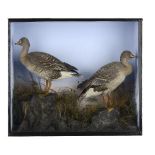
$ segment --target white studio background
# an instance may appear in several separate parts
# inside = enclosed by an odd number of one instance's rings
[[[154,91],[154,83],[155,76],[154,72],[155,60],[154,62],[155,55],[154,44],[155,26],[154,15],[155,13],[153,0],[147,1],[129,0],[131,1],[116,0],[118,1],[111,0],[107,1],[101,0],[95,0],[94,2],[90,0],[80,0],[76,1],[70,0],[65,1],[61,0],[51,1],[53,0],[39,1],[34,1],[30,0],[24,1],[16,0],[12,1],[6,0],[5,1],[1,0],[0,5],[0,69],[1,73],[0,80],[1,80],[0,95],[0,154],[16,155],[21,154],[25,155],[32,154],[42,155],[43,154],[73,154],[77,155],[82,154],[117,154],[121,155],[142,154],[154,154],[155,152],[154,146],[155,134],[155,125],[154,120],[155,116]],[[102,137],[98,136],[86,137],[19,137],[8,137],[8,119],[8,73],[8,24],[8,18],[18,18],[31,18],[35,17],[40,18],[42,17],[47,18],[82,18],[86,17],[93,18],[132,18],[141,17],[144,19],[143,24],[143,136],[118,136],[112,137],[106,136]]]

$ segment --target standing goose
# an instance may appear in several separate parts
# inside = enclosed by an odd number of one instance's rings
[[[102,94],[108,110],[109,111],[110,111],[114,108],[111,108],[110,95],[110,93],[116,89],[125,79],[128,75],[132,73],[132,65],[128,62],[130,59],[136,57],[129,51],[123,51],[120,57],[120,62],[113,62],[106,65],[102,67],[91,77],[87,80],[78,85],[78,88],[84,89],[83,90],[82,92],[79,97],[80,102],[82,99],[92,97],[97,96]],[[81,105],[79,106],[84,107],[85,105]],[[80,103],[82,104],[82,102]]]
[[[55,57],[49,54],[41,52],[35,52],[27,53],[29,52],[30,44],[29,40],[27,38],[23,37],[16,43],[14,44],[22,46],[22,49],[20,53],[20,60],[23,65],[31,72],[36,74],[38,76],[45,80],[46,82],[45,90],[44,90],[47,95],[51,87],[51,81],[55,79],[60,79],[67,78],[79,75],[77,71],[77,68],[66,63],[61,61]]]

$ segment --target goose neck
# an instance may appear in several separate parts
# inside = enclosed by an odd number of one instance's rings
[[[29,46],[27,44],[25,47],[24,45],[21,51],[20,56],[22,58],[26,56],[27,56],[29,50]]]

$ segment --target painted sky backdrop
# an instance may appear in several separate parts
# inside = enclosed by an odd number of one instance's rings
[[[121,53],[124,50],[131,50],[136,54],[138,51],[138,22],[134,21],[129,22],[125,21],[120,22],[118,21],[113,22],[111,21],[100,21],[76,22],[72,22],[66,21],[68,22],[15,22],[11,23],[11,51],[14,58],[18,59],[21,47],[13,45],[22,37],[27,37],[31,43],[30,51],[40,51],[52,54],[53,55],[61,60],[70,64],[78,68],[80,73],[84,75],[79,79],[82,80],[92,75],[98,69],[102,66],[113,61],[118,61]],[[73,87],[77,84],[78,80],[77,78],[73,79],[58,80],[53,83],[55,88],[58,87]],[[136,60],[133,60],[133,64],[137,64]]]

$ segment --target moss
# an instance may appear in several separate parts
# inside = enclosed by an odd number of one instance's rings
[[[31,99],[31,97],[35,94],[36,94],[41,91],[37,84],[38,83],[33,82],[33,83],[26,85],[19,84],[14,86],[13,93],[13,110],[12,108],[13,112],[13,129],[16,130],[21,123],[25,116],[25,112],[26,112],[29,105],[29,103]]]
[[[86,123],[91,123],[92,119],[92,118],[100,109],[100,107],[103,108],[102,106],[87,106],[85,109],[81,110],[78,107],[78,96],[75,90],[71,89],[69,90],[65,90],[61,92],[58,92],[56,96],[56,114],[58,115],[59,119],[65,121],[68,125],[71,120],[78,120],[76,121],[80,122],[81,126]],[[118,122],[119,121],[121,126],[125,127],[129,125],[136,125],[136,116],[135,105],[133,102],[133,95],[134,97],[133,87],[130,88],[125,86],[127,85],[128,87],[128,83],[126,84],[123,84],[111,94],[112,106],[113,107],[119,109],[120,114],[119,118]],[[13,124],[15,124],[15,128],[20,124],[24,117],[29,105],[31,101],[32,96],[40,94],[41,90],[38,84],[36,83],[31,84],[33,85],[19,85],[14,87],[13,96]]]
[[[72,90],[65,91],[58,93],[58,95],[56,101],[57,101],[56,106],[57,112],[60,118],[66,118],[66,121],[73,120],[77,120],[83,123],[88,122],[91,120],[93,113],[97,110],[96,107],[97,106],[90,106],[81,111],[80,109],[79,111],[78,104],[78,96],[75,91],[75,90],[70,89]]]
[[[118,87],[119,88],[115,90],[112,94],[112,103],[114,108],[118,108],[120,113],[120,116],[118,121],[119,121],[121,126],[126,127],[130,125],[136,125],[136,104],[133,98],[134,98],[134,87],[133,83],[135,82],[128,81],[124,83]]]

